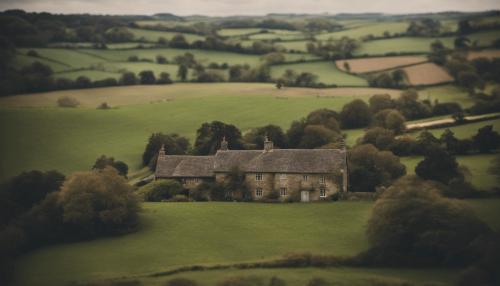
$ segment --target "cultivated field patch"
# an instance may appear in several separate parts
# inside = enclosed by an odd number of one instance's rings
[[[467,57],[468,60],[472,60],[478,58],[490,58],[488,59],[496,58],[500,58],[500,50],[496,49],[498,50],[490,50],[472,51],[468,52]]]
[[[337,67],[343,71],[347,71],[345,67],[345,63],[348,63],[350,68],[349,72],[358,73],[363,73],[383,70],[409,65],[420,63],[427,61],[427,58],[424,56],[401,56],[397,57],[386,57],[364,58],[360,59],[338,60],[336,62]]]
[[[424,63],[403,68],[406,74],[408,80],[411,85],[428,85],[444,83],[453,81],[453,78],[441,67],[433,63]]]

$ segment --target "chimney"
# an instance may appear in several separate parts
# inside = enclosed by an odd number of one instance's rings
[[[226,141],[226,137],[224,136],[221,142],[221,145],[219,150],[223,151],[227,151],[228,149],[228,142]]]
[[[273,150],[273,142],[269,140],[268,136],[265,136],[264,146],[264,150],[265,152],[269,152]]]
[[[159,152],[158,159],[164,159],[166,154],[164,145],[163,143]]]

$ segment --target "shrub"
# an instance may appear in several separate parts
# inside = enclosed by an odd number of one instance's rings
[[[80,104],[78,100],[72,97],[66,96],[62,96],[64,97],[60,97],[57,101],[58,106],[61,107],[71,108],[75,108]]]
[[[178,181],[172,180],[165,180],[157,180],[141,188],[139,191],[140,194],[143,194],[145,200],[152,202],[157,202],[170,199],[179,194],[183,191],[183,187]]]
[[[97,108],[97,109],[104,110],[111,109],[111,107],[105,102],[101,103]]]
[[[34,50],[29,50],[27,53],[28,56],[37,57],[39,57],[39,54]]]

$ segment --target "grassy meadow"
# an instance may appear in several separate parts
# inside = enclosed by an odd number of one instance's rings
[[[353,255],[367,248],[368,242],[365,236],[365,227],[373,202],[343,202],[335,203],[297,204],[208,203],[145,203],[141,216],[142,227],[138,232],[120,237],[46,247],[21,257],[17,262],[17,285],[64,285],[70,281],[80,281],[121,277],[131,277],[142,280],[149,285],[159,285],[172,277],[147,278],[142,276],[185,265],[202,264],[223,264],[247,261],[255,261],[275,258],[291,252],[309,252],[317,254],[342,255]],[[200,281],[204,281],[203,285],[214,285],[224,277],[238,275],[248,276],[262,273],[264,278],[275,275],[290,281],[291,285],[304,285],[303,281],[319,276],[342,285],[364,285],[369,278],[410,281],[420,283],[434,281],[448,286],[455,279],[452,270],[369,269],[333,268],[322,269],[307,268],[298,270],[277,269],[269,270],[229,270],[181,273],[177,277],[188,277]],[[500,226],[495,219],[499,214],[500,199],[486,200],[466,200],[481,218],[498,230]]]

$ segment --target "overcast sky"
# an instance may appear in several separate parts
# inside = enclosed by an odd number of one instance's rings
[[[500,9],[500,0],[300,0],[174,0],[0,0],[0,10],[15,9],[22,9],[28,11],[43,11],[57,13],[82,13],[105,14],[152,14],[166,12],[181,15],[189,15],[198,14],[214,16],[241,15],[261,15],[269,13],[328,13],[332,14],[344,13],[380,12],[393,14],[404,13],[413,13],[447,11],[480,11],[494,9]]]

